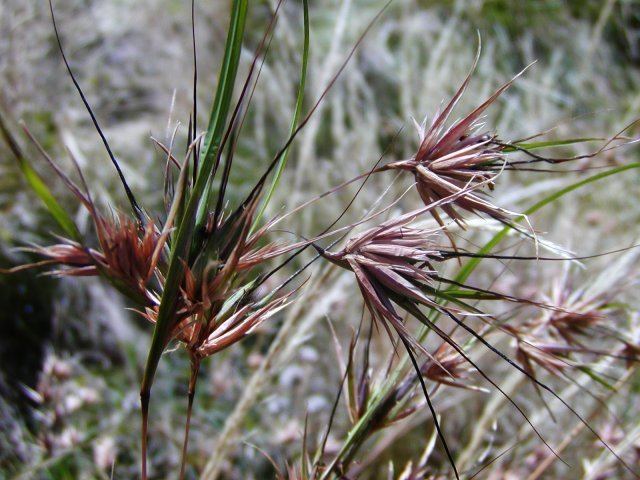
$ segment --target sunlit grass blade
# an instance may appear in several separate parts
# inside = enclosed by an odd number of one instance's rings
[[[593,380],[599,384],[603,386],[610,391],[616,391],[615,387],[611,383],[606,380],[600,375],[599,375],[590,368],[586,366],[577,366],[577,369],[583,372]]]
[[[302,446],[301,465],[301,470],[302,478],[305,480],[309,477],[309,460],[307,450],[308,426],[308,415],[306,415],[305,420],[303,434]]]
[[[166,340],[166,334],[170,326],[170,320],[178,291],[183,269],[182,261],[186,256],[193,229],[193,216],[198,205],[201,194],[205,187],[219,141],[229,109],[235,76],[237,72],[247,10],[247,0],[238,0],[234,3],[225,55],[221,72],[219,85],[210,119],[210,124],[205,139],[202,164],[197,179],[180,222],[171,254],[170,264],[164,291],[146,370],[144,384],[150,384]]]

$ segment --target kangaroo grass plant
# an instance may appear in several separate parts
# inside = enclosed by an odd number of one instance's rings
[[[484,112],[525,72],[518,74],[459,120],[449,121],[471,80],[481,53],[479,48],[472,68],[454,95],[431,120],[418,125],[419,146],[408,159],[379,160],[369,170],[291,210],[264,221],[275,190],[287,188],[280,183],[293,142],[317,110],[384,9],[374,17],[307,113],[302,115],[310,49],[309,1],[302,1],[304,35],[296,100],[288,135],[271,160],[254,159],[261,174],[242,201],[230,201],[230,179],[245,120],[285,2],[277,1],[243,80],[238,77],[250,3],[246,0],[232,0],[229,25],[216,91],[205,132],[198,131],[195,7],[192,0],[193,97],[184,158],[181,162],[172,145],[153,140],[165,154],[164,212],[152,212],[139,204],[66,57],[50,1],[51,18],[62,59],[115,168],[130,205],[130,212],[101,213],[71,152],[79,184],[62,170],[23,124],[28,139],[92,218],[95,240],[79,229],[32,167],[6,121],[0,116],[0,129],[27,180],[62,230],[55,244],[27,248],[40,259],[12,270],[49,266],[48,274],[59,276],[100,276],[136,304],[136,311],[154,326],[141,386],[141,476],[148,479],[147,452],[151,394],[159,363],[173,342],[185,350],[190,362],[186,417],[179,476],[185,479],[194,396],[203,361],[240,341],[293,302],[305,283],[298,280],[312,263],[324,261],[352,274],[363,301],[363,319],[350,341],[347,360],[328,424],[318,443],[312,440],[306,422],[300,462],[282,469],[272,460],[279,479],[357,478],[366,471],[367,457],[359,457],[368,441],[428,409],[434,425],[417,460],[408,462],[397,478],[472,478],[494,461],[490,460],[476,472],[458,470],[455,445],[442,428],[448,417],[438,410],[434,397],[444,391],[498,392],[518,411],[551,453],[564,462],[521,405],[477,357],[479,352],[497,359],[532,384],[553,419],[556,414],[545,400],[545,394],[558,401],[636,478],[640,475],[540,373],[573,382],[572,370],[583,372],[599,384],[612,389],[610,381],[587,360],[609,358],[632,368],[638,360],[638,343],[616,328],[611,320],[626,309],[615,302],[623,283],[630,284],[635,273],[607,290],[573,289],[567,281],[546,297],[531,298],[488,285],[475,286],[468,279],[481,261],[576,262],[594,257],[577,257],[544,243],[556,256],[493,254],[492,250],[507,236],[538,245],[538,232],[518,226],[536,211],[581,187],[640,166],[636,163],[606,170],[555,192],[521,214],[499,206],[489,195],[505,172],[516,170],[541,176],[555,169],[535,169],[534,164],[557,165],[593,157],[631,142],[624,134],[635,122],[606,141],[594,153],[563,157],[544,156],[533,151],[597,141],[593,138],[533,141],[538,136],[507,142],[483,121]],[[358,220],[336,228],[370,178],[393,171],[408,178],[424,206],[402,213],[400,199],[367,212]],[[320,232],[295,232],[302,240],[294,242],[275,227],[281,220],[357,181],[362,181],[356,194],[332,223]],[[382,379],[373,380],[371,355],[373,337],[382,334],[388,338],[391,352]],[[338,447],[330,451],[327,446],[343,390],[350,427]],[[504,227],[482,248],[464,242],[471,215],[479,217],[481,228]],[[452,473],[438,472],[430,462],[439,440]],[[319,254],[292,273],[286,270],[310,246]],[[487,309],[488,301],[510,310],[499,314]],[[612,347],[606,350],[595,340],[606,335]],[[415,331],[410,317],[421,326]]]

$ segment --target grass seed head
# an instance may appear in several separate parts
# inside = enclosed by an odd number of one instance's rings
[[[90,276],[97,275],[98,271],[95,265],[92,257],[86,249],[76,242],[64,239],[63,243],[56,244],[44,247],[34,247],[27,250],[45,259],[44,260],[33,264],[25,265],[17,268],[26,268],[35,267],[41,265],[55,265],[57,268],[48,272],[49,275],[58,276]]]
[[[447,122],[452,111],[459,101],[467,87],[478,60],[477,56],[473,68],[457,91],[441,112],[437,113],[428,127],[425,119],[422,125],[416,124],[420,139],[419,149],[412,158],[387,164],[384,168],[409,171],[414,175],[418,192],[423,202],[428,205],[436,201],[459,193],[469,187],[484,185],[493,191],[495,178],[504,162],[504,144],[498,140],[497,135],[483,128],[482,116],[486,109],[498,99],[502,93],[510,87],[515,78],[500,87],[484,102],[464,117],[447,127]],[[505,218],[508,212],[482,197],[482,192],[470,193],[456,197],[454,202],[441,205],[440,209],[460,225],[465,224],[461,211],[484,214],[496,218]],[[437,211],[433,210],[431,214],[438,222],[443,223]]]
[[[166,238],[160,234],[152,222],[148,222],[145,227],[141,228],[138,222],[124,215],[120,215],[112,221],[107,221],[100,217],[94,218],[100,245],[100,252],[91,251],[96,263],[102,268],[107,276],[122,281],[138,295],[146,297],[150,295],[148,291],[148,284],[154,274],[162,247]]]
[[[443,343],[436,351],[431,359],[426,362],[421,369],[421,371],[425,378],[439,384],[466,389],[476,389],[464,381],[473,370],[462,356],[446,343]]]

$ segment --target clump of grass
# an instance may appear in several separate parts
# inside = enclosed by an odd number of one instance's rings
[[[415,404],[414,389],[419,385],[436,429],[419,461],[407,465],[400,478],[426,477],[430,471],[428,461],[437,437],[455,477],[461,477],[432,397],[449,386],[474,391],[480,389],[467,378],[473,370],[512,403],[553,454],[557,455],[519,404],[467,352],[477,344],[532,382],[542,398],[543,391],[562,403],[601,442],[630,473],[636,473],[565,399],[536,376],[537,365],[558,374],[569,349],[586,348],[577,338],[604,322],[603,307],[612,300],[598,298],[585,304],[531,299],[467,283],[469,276],[482,259],[535,261],[563,259],[490,254],[492,249],[509,233],[527,240],[536,237],[516,225],[532,213],[573,190],[639,165],[634,164],[600,173],[555,193],[521,215],[495,205],[482,191],[496,186],[500,172],[541,161],[552,165],[592,157],[627,141],[622,130],[593,154],[554,158],[532,153],[535,148],[560,146],[583,141],[504,142],[492,131],[479,133],[481,115],[516,79],[509,81],[460,121],[445,125],[470,80],[471,73],[429,127],[421,126],[419,150],[409,159],[378,164],[343,185],[362,179],[358,195],[370,177],[389,170],[410,171],[424,207],[395,215],[396,201],[342,228],[334,228],[355,201],[355,195],[331,224],[318,234],[303,233],[301,242],[271,241],[278,217],[261,226],[268,202],[279,185],[290,147],[338,79],[359,44],[382,12],[376,15],[306,115],[300,120],[309,49],[309,17],[307,1],[303,2],[305,31],[298,96],[289,134],[244,199],[230,208],[227,196],[238,140],[283,1],[278,2],[243,82],[237,76],[249,5],[247,0],[234,0],[219,82],[205,134],[197,131],[197,77],[195,32],[193,36],[194,69],[193,106],[187,134],[187,151],[183,162],[177,161],[171,148],[157,142],[166,153],[165,208],[158,220],[138,203],[65,56],[51,6],[54,29],[63,60],[120,179],[131,208],[108,219],[99,212],[78,166],[79,187],[26,131],[44,158],[92,217],[97,245],[82,237],[70,216],[58,206],[42,180],[23,167],[28,180],[67,236],[57,244],[31,249],[44,260],[17,269],[54,265],[53,274],[65,276],[101,276],[137,304],[139,312],[155,325],[141,386],[141,476],[146,479],[149,410],[152,388],[162,355],[173,341],[184,346],[191,365],[180,477],[185,477],[193,401],[202,361],[236,343],[295,300],[293,285],[312,262],[323,259],[353,273],[371,322],[358,382],[354,359],[361,328],[354,334],[338,395],[334,403],[329,424],[310,459],[305,430],[301,465],[278,474],[281,478],[318,479],[349,477],[360,449],[373,434],[423,409]],[[476,304],[488,301],[541,310],[548,330],[565,342],[566,350],[537,344],[524,337],[536,332],[527,325],[517,328]],[[503,223],[505,228],[481,249],[460,249],[453,241],[453,223],[466,228],[468,215],[477,213]],[[373,390],[368,370],[371,335],[383,328],[398,358],[402,346],[407,356],[390,360],[387,381]],[[345,380],[351,429],[332,458],[325,450]],[[315,246],[318,256],[286,278],[277,276],[309,246]],[[515,353],[505,352],[485,337],[502,333],[516,341]],[[470,259],[451,279],[439,271],[447,259]],[[19,165],[29,167],[17,143],[3,127]],[[638,361],[631,341],[625,342],[624,362]],[[414,224],[430,214],[437,224],[427,229]],[[425,344],[428,335],[437,336],[438,346],[432,351]],[[411,332],[408,315],[423,325],[418,333]],[[353,229],[365,223],[374,225],[360,234]],[[511,161],[507,155],[527,155],[527,160]],[[317,244],[326,238],[334,239],[327,248]],[[469,324],[474,317],[482,322],[480,329]],[[332,248],[346,238],[343,248],[332,252]],[[233,95],[238,85],[241,91],[234,106]],[[287,256],[274,267],[270,260]],[[390,220],[378,221],[382,214],[391,214]],[[264,289],[275,278],[276,286]],[[319,195],[318,200],[338,190]],[[444,322],[453,322],[449,331]]]

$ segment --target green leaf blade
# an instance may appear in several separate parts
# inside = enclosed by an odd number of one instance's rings
[[[41,177],[29,163],[7,125],[3,116],[0,111],[0,132],[5,140],[28,184],[44,205],[48,212],[63,230],[72,240],[79,241],[81,237],[78,229],[71,217],[56,199]]]
[[[308,66],[310,37],[308,0],[303,0],[303,19],[304,37],[300,78],[297,93],[294,114],[291,123],[289,137],[293,135],[296,129],[302,109]],[[280,156],[272,182],[266,194],[263,202],[254,220],[251,230],[252,232],[256,229],[259,222],[279,183],[282,174],[286,165],[290,149],[289,147],[284,150]]]
[[[191,192],[177,229],[171,251],[168,272],[148,355],[140,392],[149,394],[161,356],[166,346],[173,323],[180,285],[183,278],[193,233],[196,226],[196,215],[214,164],[231,102],[244,35],[248,5],[248,0],[234,0],[219,82],[204,143],[203,160],[197,174],[196,182]],[[206,213],[206,209],[200,210]]]
[[[58,202],[42,179],[32,167],[24,160],[24,159],[20,164],[20,168],[26,180],[31,188],[39,198],[46,208],[49,213],[58,224],[71,239],[76,241],[80,241],[80,234],[75,223],[63,207]]]

